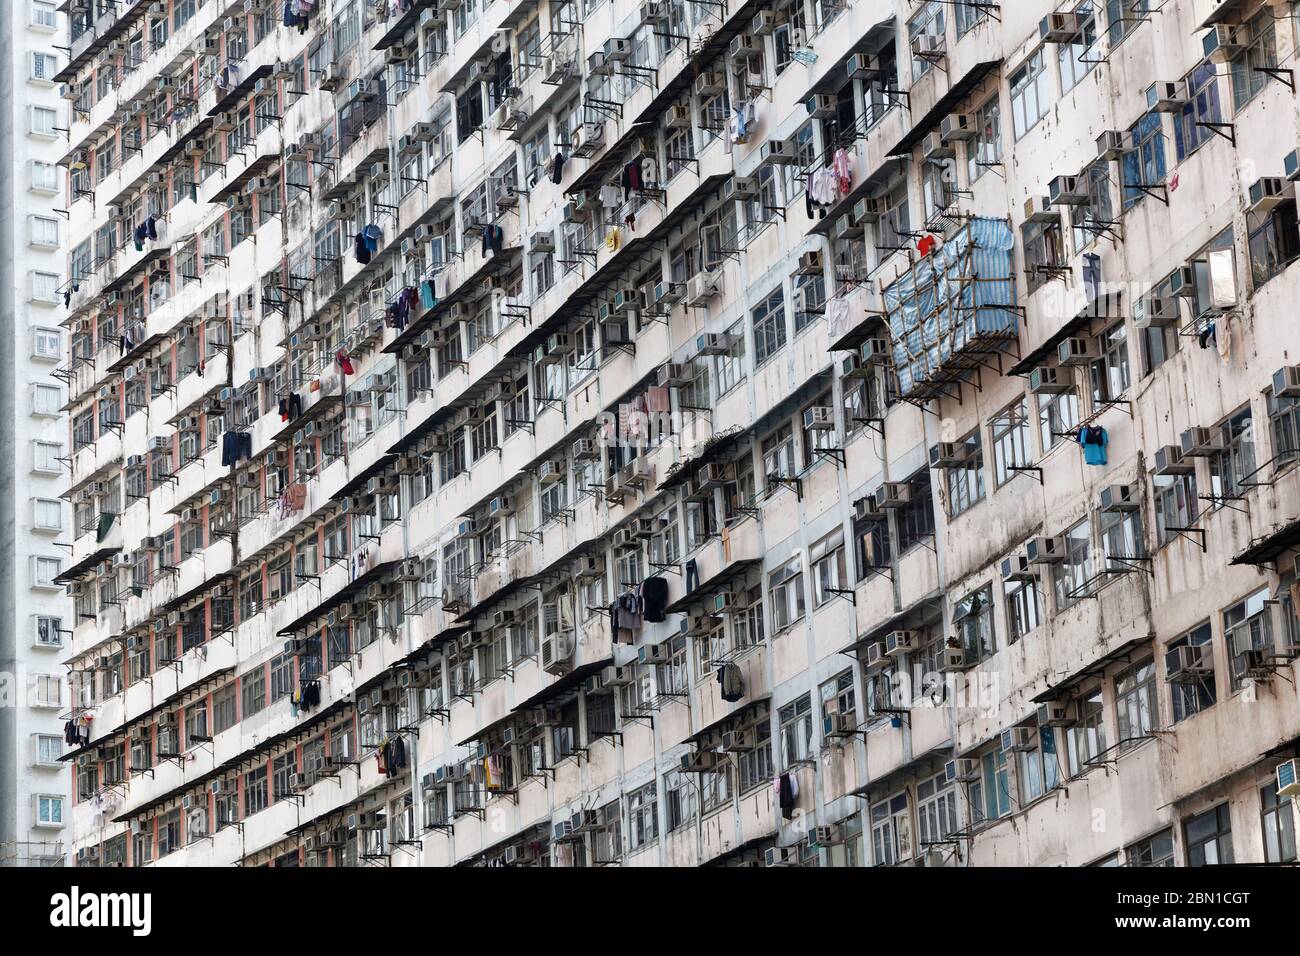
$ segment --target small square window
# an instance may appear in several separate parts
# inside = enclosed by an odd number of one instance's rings
[[[44,30],[54,30],[57,26],[57,9],[56,4],[47,0],[31,0],[29,21],[29,25],[34,28]]]
[[[62,531],[62,518],[63,518],[61,502],[56,499],[34,498],[33,503],[33,517],[34,529],[42,531]]]
[[[36,805],[36,825],[44,827],[63,827],[63,800],[62,796],[41,794],[35,797]]]
[[[54,55],[41,52],[33,52],[31,56],[30,79],[44,83],[51,83],[54,77],[59,71],[57,59]]]
[[[57,165],[33,159],[30,166],[31,172],[31,181],[30,190],[38,192],[52,194],[57,193],[59,189],[58,170]]]
[[[34,358],[56,361],[61,358],[62,350],[62,341],[60,333],[56,330],[41,328],[33,328],[33,335],[32,354]]]
[[[52,273],[33,271],[30,274],[31,301],[35,303],[48,304],[58,304],[59,300],[58,288],[59,284],[59,275]]]

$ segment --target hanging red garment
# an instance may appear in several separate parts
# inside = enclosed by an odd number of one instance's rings
[[[932,235],[927,235],[918,240],[917,247],[919,253],[924,256],[929,256],[934,250],[938,244],[937,239]]]
[[[342,371],[346,375],[350,375],[354,373],[354,368],[349,356],[344,350],[339,350],[336,355],[336,359]]]

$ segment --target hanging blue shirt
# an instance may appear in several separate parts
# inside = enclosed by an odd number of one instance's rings
[[[1104,428],[1097,426],[1088,426],[1080,429],[1078,439],[1083,448],[1085,463],[1089,465],[1107,465],[1106,446],[1108,442],[1108,437]]]

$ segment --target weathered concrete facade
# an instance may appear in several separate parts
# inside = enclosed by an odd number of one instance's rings
[[[1168,0],[1157,14],[1126,2],[912,3],[376,3],[286,4],[163,0],[73,22],[71,183],[72,498],[89,516],[67,573],[78,609],[69,663],[91,731],[75,763],[73,826],[82,863],[321,865],[1070,864],[1292,859],[1295,808],[1272,781],[1300,735],[1294,554],[1300,381],[1288,337],[1300,246],[1289,168],[1297,142],[1294,5]]]

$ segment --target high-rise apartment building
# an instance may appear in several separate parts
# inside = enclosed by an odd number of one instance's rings
[[[129,4],[71,0],[69,153],[72,556],[62,574],[76,603],[67,662],[79,743],[70,754],[75,859],[84,865],[1175,865],[1295,859],[1300,515],[1297,178],[1296,4],[1255,0],[933,2],[166,0]]]
[[[66,110],[53,80],[67,57],[59,51],[67,27],[54,1],[14,0],[0,13],[0,118],[0,292],[6,347],[0,362],[0,447],[4,460],[0,489],[4,510],[0,547],[9,563],[0,585],[0,673],[5,685],[0,710],[0,865],[56,865],[62,863],[68,842],[69,774],[60,759],[66,750],[62,731],[69,703],[60,651],[71,633],[70,608],[58,577],[66,567],[69,511],[60,496],[66,485],[66,386],[55,374],[66,348],[60,326],[65,263],[62,246],[68,226],[62,176],[56,164],[66,148]]]

